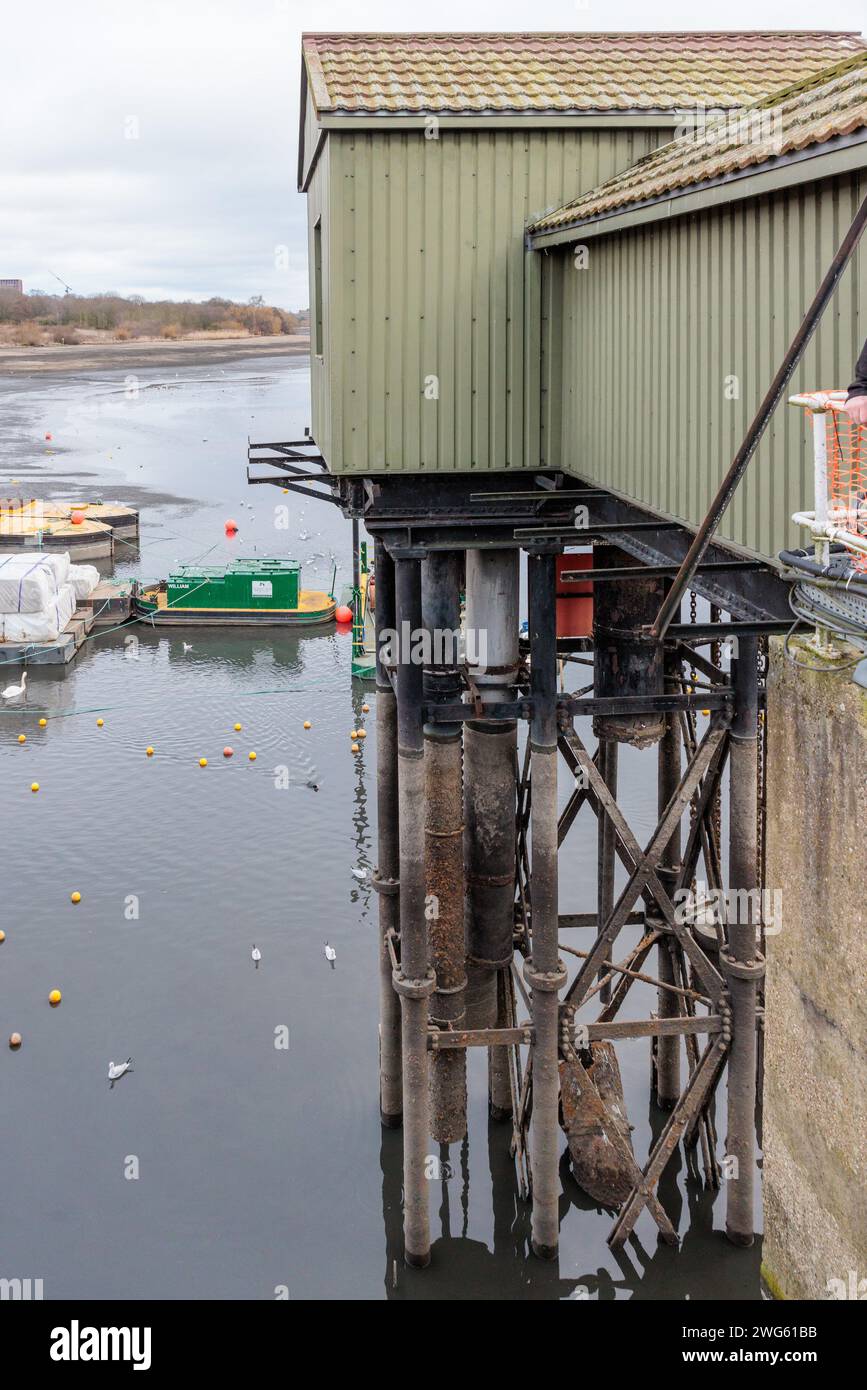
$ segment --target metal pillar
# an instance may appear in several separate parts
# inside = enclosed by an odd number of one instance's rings
[[[382,635],[395,628],[395,588],[394,563],[381,540],[375,541],[375,568],[377,577],[376,626],[377,810],[378,846],[378,865],[374,881],[378,892],[379,914],[379,1032],[380,1110],[382,1124],[391,1129],[401,1124],[402,1102],[401,1016],[399,996],[394,991],[389,941],[399,935],[400,925],[398,888],[399,870],[398,776],[397,757],[397,712],[396,699],[382,656]]]
[[[466,869],[467,1027],[474,1028],[505,1026],[498,1002],[498,975],[510,967],[513,957],[516,833],[516,779],[517,725],[515,721],[472,720],[466,723],[464,739],[464,853]],[[469,550],[466,557],[466,613],[467,661],[471,683],[485,701],[496,703],[510,699],[519,661],[519,553],[515,550]],[[492,1118],[504,1118],[512,1111],[507,1048],[489,1048],[489,1104]]]
[[[613,909],[615,884],[615,831],[611,819],[600,805],[597,826],[597,933],[601,932]],[[600,775],[614,798],[617,798],[617,786],[619,746],[617,740],[601,738],[599,742],[598,764]],[[610,1002],[612,986],[610,980],[604,980],[600,993],[600,1003]],[[610,952],[600,968],[600,976],[605,978],[610,960]]]
[[[397,656],[398,795],[400,827],[400,897],[401,947],[400,966],[394,975],[394,986],[401,999],[403,1070],[404,1184],[404,1234],[406,1263],[424,1268],[430,1261],[430,1223],[426,1160],[429,1134],[428,1054],[427,1047],[428,1001],[436,980],[429,966],[427,923],[425,912],[424,834],[424,744],[422,718],[423,670],[415,644],[422,628],[420,551],[409,549],[395,553]]]
[[[594,645],[594,695],[599,696],[657,695],[663,693],[663,650],[660,641],[648,639],[643,630],[652,621],[664,593],[662,581],[655,577],[631,580],[599,582],[594,585],[593,641]],[[594,716],[594,732],[600,740],[614,739],[641,747],[657,742],[664,732],[664,716],[657,713]],[[642,569],[640,562],[618,548],[596,542],[594,546],[594,566]]]
[[[537,1257],[555,1259],[558,1250],[559,1146],[558,992],[567,977],[558,956],[558,849],[555,554],[535,552],[528,557],[529,620],[532,714],[530,731],[532,791],[531,814],[531,897],[532,957],[525,962],[525,978],[532,991],[533,1047],[531,1141],[533,1194],[532,1247]]]
[[[431,1022],[445,1030],[462,1029],[465,1017],[465,971],[462,769],[462,724],[430,724],[424,727],[425,769],[425,868],[429,946],[437,987],[431,999]],[[462,688],[459,645],[463,557],[460,552],[432,552],[422,564],[422,605],[424,626],[430,640],[424,668],[424,692],[427,703],[460,701]],[[430,1072],[431,1129],[433,1138],[443,1145],[460,1140],[466,1133],[466,1050],[455,1048],[433,1053]]]
[[[728,1122],[727,1155],[736,1160],[736,1170],[727,1182],[726,1231],[731,1242],[747,1247],[754,1241],[756,1054],[756,990],[765,966],[757,947],[753,891],[758,887],[757,856],[758,805],[757,797],[758,715],[757,638],[740,636],[737,661],[733,663],[733,681],[736,703],[730,743],[729,840],[729,889],[740,890],[736,907],[729,911],[728,949],[722,959],[730,993],[732,1014],[732,1034],[728,1071]]]
[[[669,802],[679,787],[681,776],[681,738],[679,714],[671,713],[665,716],[665,729],[658,747],[658,812],[660,821]],[[657,1103],[664,1108],[669,1109],[675,1105],[680,1095],[681,1040],[677,1034],[670,1036],[661,1035],[657,1038],[655,1075]],[[658,875],[669,896],[673,895],[678,878],[681,854],[681,829],[678,821],[662,855]],[[679,977],[673,955],[675,940],[670,932],[665,932],[658,945],[658,977],[662,985],[679,985]],[[678,996],[669,989],[659,988],[658,993],[658,1015],[660,1019],[678,1017],[681,1011]],[[665,652],[665,692],[673,694],[680,693],[680,662],[672,652]]]

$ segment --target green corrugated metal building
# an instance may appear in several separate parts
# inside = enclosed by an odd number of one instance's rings
[[[535,223],[529,241],[541,259],[550,320],[544,382],[543,461],[691,525],[699,522],[867,188],[867,58],[862,53],[728,121],[677,140],[618,178]],[[789,522],[792,511],[812,506],[812,450],[802,412],[780,405],[720,530],[720,537],[769,557],[806,536]],[[847,386],[867,327],[863,244],[838,288],[789,391]]]
[[[674,438],[658,410],[654,412],[655,453],[635,425],[618,424],[618,400],[641,362],[641,381],[653,382],[655,366],[637,351],[648,340],[656,357],[664,330],[650,282],[642,278],[637,245],[625,254],[612,236],[599,274],[579,286],[563,274],[560,231],[536,232],[538,250],[527,250],[527,228],[544,214],[630,168],[668,141],[685,115],[703,104],[730,110],[815,73],[864,47],[851,33],[849,34],[308,35],[304,36],[298,182],[308,197],[311,298],[313,435],[333,474],[568,468],[647,501],[698,516],[716,456],[688,432],[717,430],[718,413],[702,424],[681,402],[689,386],[671,387],[671,416],[692,454],[686,477],[649,492],[646,479],[662,466],[674,471]],[[698,296],[717,283],[713,323],[721,335],[728,288],[707,261],[720,253],[738,257],[720,232],[708,242],[672,243],[665,273],[651,255],[654,276],[663,278],[670,317],[666,350],[673,362],[682,349]],[[766,330],[742,328],[758,382],[785,329],[777,322]],[[812,265],[827,258],[824,231]],[[757,270],[771,229],[757,240]],[[592,397],[583,387],[592,372],[598,388]],[[725,439],[738,432],[734,415]],[[701,367],[710,382],[715,366]]]

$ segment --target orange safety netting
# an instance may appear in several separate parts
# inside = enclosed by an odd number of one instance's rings
[[[831,409],[824,416],[826,434],[828,481],[828,520],[830,525],[867,539],[867,426],[857,424],[843,410]],[[849,547],[855,567],[860,570],[867,570],[867,554]],[[821,428],[821,417],[813,417],[816,427]]]

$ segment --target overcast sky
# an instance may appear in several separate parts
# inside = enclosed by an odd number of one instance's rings
[[[727,0],[703,8],[697,24],[695,3],[640,4],[633,0],[551,0],[448,0],[413,6],[393,0],[305,3],[300,0],[61,0],[20,0],[4,7],[0,91],[0,277],[21,277],[26,288],[59,289],[52,270],[80,294],[111,290],[153,298],[206,298],[213,294],[244,300],[255,294],[286,308],[304,307],[308,300],[303,198],[294,189],[301,35],[302,30],[679,30],[695,28],[824,28],[861,31],[867,24],[863,0],[829,0],[819,9],[807,0]],[[289,246],[288,268],[275,268],[275,246]]]

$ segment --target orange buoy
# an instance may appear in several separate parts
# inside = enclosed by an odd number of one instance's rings
[[[338,624],[351,624],[353,620],[353,616],[352,609],[346,605],[339,605],[335,612],[335,619]]]
[[[353,742],[351,745],[351,752],[356,753],[360,752],[360,744]]]
[[[354,728],[350,733],[350,738],[354,741],[358,735],[358,731]]]
[[[305,720],[302,727],[306,730],[308,730],[313,726],[309,720]]]
[[[366,731],[362,728],[357,731],[357,737],[362,740],[366,737]]]
[[[369,713],[370,709],[369,705],[366,703],[362,705],[362,712],[366,714]]]
[[[5,938],[5,933],[1,928],[0,930],[0,944],[1,944],[5,941],[6,937]]]
[[[234,750],[231,747],[227,746],[223,750],[223,754],[224,758],[232,758]]]
[[[84,522],[85,518],[84,512],[76,509],[72,511],[70,519],[73,525],[80,525]]]

